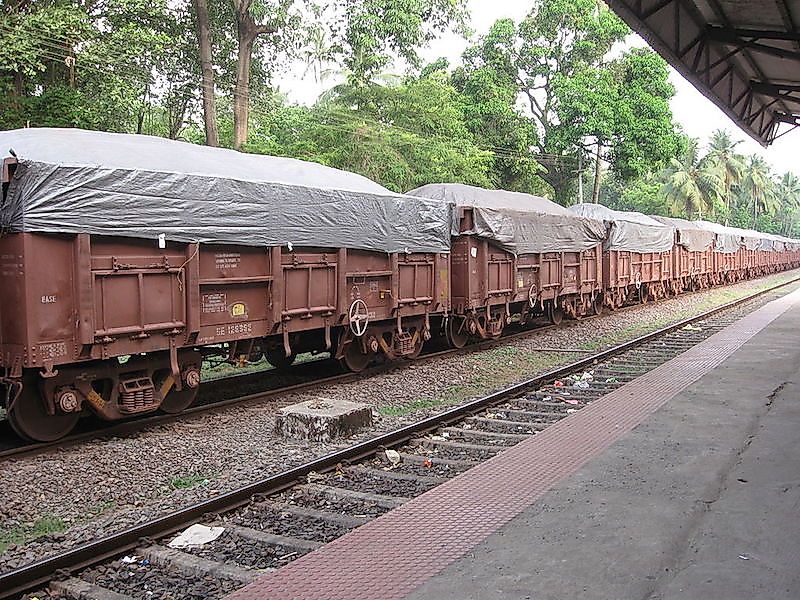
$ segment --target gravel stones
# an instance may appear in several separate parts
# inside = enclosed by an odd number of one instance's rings
[[[85,580],[105,588],[143,600],[211,600],[222,597],[242,586],[240,583],[211,576],[199,577],[189,580],[184,576],[155,566],[145,559],[129,563],[119,560],[83,573],[81,577]]]
[[[225,530],[219,538],[202,546],[189,546],[184,551],[197,556],[221,563],[233,563],[239,566],[252,569],[276,569],[286,564],[306,552],[300,550],[279,545],[271,545],[243,538]]]
[[[364,491],[382,495],[405,497],[413,497],[421,494],[435,486],[436,484],[419,480],[406,480],[386,478],[361,472],[345,472],[329,476],[326,484],[333,486],[358,491]]]
[[[239,511],[231,520],[235,523],[257,530],[267,531],[281,535],[306,539],[326,543],[343,535],[351,529],[347,526],[320,519],[299,516],[289,512],[282,512],[278,509],[273,509],[263,504],[255,504]]]

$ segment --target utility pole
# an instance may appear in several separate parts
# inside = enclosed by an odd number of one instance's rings
[[[583,170],[582,153],[581,149],[579,147],[578,154],[578,166],[577,170],[578,178],[578,203],[583,203],[583,187],[582,174]]]

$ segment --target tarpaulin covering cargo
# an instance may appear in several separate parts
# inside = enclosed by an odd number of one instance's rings
[[[674,228],[659,222],[641,213],[620,211],[613,210],[599,204],[583,203],[569,207],[570,211],[577,215],[600,220],[608,224],[609,233],[606,242],[606,250],[638,252],[636,253],[665,252],[671,250],[674,240]]]
[[[701,228],[713,232],[716,236],[715,247],[715,251],[723,253],[736,253],[743,245],[741,231],[712,222],[701,220],[695,220],[694,223]]]
[[[769,234],[765,234],[754,230],[748,230],[734,227],[730,227],[730,229],[740,236],[743,247],[748,250],[763,250],[772,251],[773,247],[772,240]]]
[[[0,132],[0,160],[14,152],[20,161],[0,212],[0,227],[9,232],[83,233],[150,238],[162,235],[174,241],[276,246],[286,245],[351,248],[387,252],[449,252],[451,208],[440,202],[394,193],[364,177],[317,164],[293,159],[243,153],[148,136],[94,132],[72,129],[28,129]]]
[[[411,190],[408,194],[455,204],[459,208],[473,208],[473,229],[461,233],[487,238],[495,242],[504,249],[515,254],[583,251],[594,247],[603,241],[605,234],[604,224],[600,221],[579,217],[571,213],[565,208],[545,198],[528,194],[498,190],[491,190],[460,184],[430,184]]]
[[[779,237],[772,234],[765,233],[753,232],[758,234],[759,238],[759,245],[756,249],[770,252],[777,251],[781,252],[785,250],[785,244]]]
[[[715,244],[715,234],[711,231],[701,228],[693,222],[681,218],[665,217],[653,215],[651,218],[663,224],[673,227],[678,233],[678,243],[686,249],[693,252],[700,251],[704,251]]]

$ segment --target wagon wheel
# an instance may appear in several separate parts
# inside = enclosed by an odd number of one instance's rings
[[[159,394],[164,394],[164,390],[167,390],[159,407],[161,411],[170,414],[177,414],[189,408],[195,400],[198,394],[199,386],[193,388],[183,385],[180,391],[176,389],[172,373],[167,370],[154,374],[154,382],[156,389]]]
[[[466,317],[456,317],[450,316],[447,321],[446,332],[446,337],[449,345],[454,348],[460,349],[466,346],[469,340],[470,335],[467,326],[467,321]]]
[[[638,293],[638,297],[639,303],[643,304],[647,304],[648,300],[648,293],[647,284],[644,283],[639,286],[637,291]]]
[[[288,356],[286,356],[283,346],[274,346],[266,349],[264,354],[268,363],[273,366],[276,370],[283,371],[287,370],[294,362],[297,354],[293,353]]]
[[[415,359],[419,357],[422,351],[424,344],[424,339],[422,331],[419,330],[415,332],[417,338],[414,347],[411,353],[405,356],[410,359]]]
[[[361,344],[360,340],[352,340],[346,347],[343,355],[340,361],[345,368],[356,373],[363,371],[371,361],[372,357],[369,353],[364,353],[361,348]]]
[[[602,293],[596,295],[591,304],[592,312],[594,315],[599,316],[603,314],[604,310],[603,297]]]
[[[76,425],[80,417],[80,413],[57,413],[53,415],[49,415],[37,387],[36,374],[25,376],[22,392],[11,404],[6,417],[13,430],[22,438],[30,441],[43,442],[55,441],[67,435]]]
[[[560,308],[556,307],[552,302],[547,305],[546,311],[546,315],[551,324],[555,325],[559,325],[563,321],[564,315],[564,311]]]

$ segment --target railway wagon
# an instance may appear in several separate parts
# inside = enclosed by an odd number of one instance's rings
[[[8,420],[21,436],[45,442],[65,435],[83,414],[91,412],[110,421],[157,410],[179,412],[191,404],[198,390],[202,359],[213,355],[239,363],[266,355],[275,365],[288,364],[299,351],[327,351],[357,371],[380,353],[392,358],[417,355],[430,332],[430,315],[448,310],[449,207],[439,202],[395,194],[362,177],[302,161],[249,155],[149,137],[66,130],[25,130],[0,133],[0,147],[16,151],[3,159],[2,236],[0,240],[0,380]]]
[[[693,291],[707,288],[716,283],[714,271],[714,254],[715,234],[690,221],[684,219],[658,216],[652,215],[653,219],[663,224],[674,228],[675,235],[672,253],[672,276],[671,293],[678,293],[689,290]]]
[[[565,314],[574,318],[598,311],[602,305],[602,242],[605,232],[602,222],[572,215],[564,208],[544,198],[522,193],[484,189],[461,184],[429,184],[408,192],[412,195],[435,199],[454,205],[456,211],[450,258],[451,288],[451,311],[444,328],[451,346],[462,347],[472,339],[486,339],[498,337],[514,315],[524,323],[533,316],[545,313],[553,323],[559,323]]]
[[[759,250],[761,244],[760,233],[721,225],[713,222],[698,220],[694,224],[703,229],[714,233],[715,237],[713,261],[712,283],[716,285],[730,283],[764,274],[758,263],[763,259]]]
[[[660,299],[673,292],[672,281],[674,229],[640,213],[613,210],[598,204],[582,203],[568,208],[573,214],[604,221],[607,231],[603,254],[603,283],[605,304],[613,309],[622,306],[630,299],[642,302]]]

